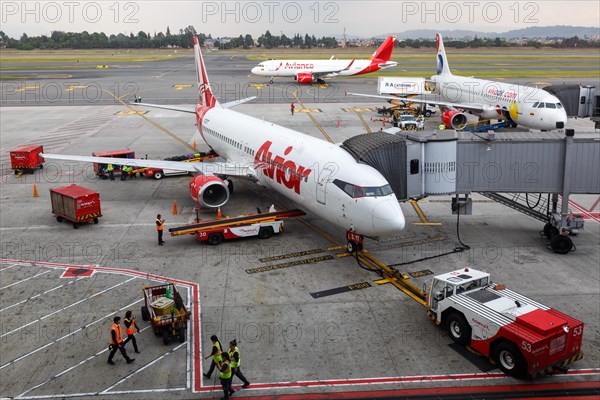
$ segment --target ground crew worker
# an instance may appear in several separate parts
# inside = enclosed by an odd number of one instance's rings
[[[114,168],[112,164],[108,164],[107,167],[107,171],[109,175],[111,181],[114,181]]]
[[[290,106],[291,113],[292,117],[294,114],[295,106],[293,102],[292,102]]]
[[[209,380],[216,365],[222,361],[222,347],[220,341],[216,335],[212,335],[211,338],[212,346],[212,350],[210,354],[204,358],[207,359],[212,356],[212,361],[208,373],[202,374]]]
[[[232,373],[231,364],[228,353],[224,352],[221,353],[222,361],[218,364],[220,380],[223,389],[224,395],[222,400],[226,400],[236,392],[231,388],[232,378]]]
[[[107,362],[108,364],[112,365],[116,364],[112,360],[118,348],[128,364],[133,362],[136,359],[129,358],[124,348],[124,344],[122,340],[121,330],[120,323],[120,317],[116,316],[113,320],[114,322],[110,329],[110,344],[109,349],[110,353]]]
[[[121,173],[121,180],[124,181],[126,180],[129,174],[129,171],[132,170],[132,167],[128,166],[122,166]]]
[[[122,345],[124,346],[130,341],[133,343],[134,351],[139,354],[140,352],[138,349],[136,339],[134,335],[136,330],[139,334],[140,330],[136,323],[132,314],[132,311],[128,310],[125,315],[124,323],[126,330],[127,338]]]
[[[162,239],[164,227],[164,219],[162,219],[161,214],[158,214],[156,218],[156,227],[158,235],[158,243],[159,245],[163,245],[165,243]]]
[[[241,388],[246,388],[251,384],[245,377],[242,373],[240,369],[241,360],[240,353],[238,348],[236,339],[233,340],[229,342],[229,347],[230,345],[229,352],[230,364],[232,369],[232,373],[240,379],[244,383]]]
[[[439,123],[438,129],[441,130],[445,130],[446,127],[445,124],[441,123],[440,125]]]

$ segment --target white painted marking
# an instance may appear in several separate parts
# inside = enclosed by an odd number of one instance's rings
[[[32,321],[22,326],[4,334],[0,335],[0,339],[1,338],[19,331],[26,327],[36,323],[49,317],[62,312],[67,309],[68,309],[93,298],[115,288],[131,281],[138,278],[136,276],[125,281],[106,289],[96,293],[95,294],[83,299],[69,305],[53,312],[42,317]]]
[[[47,271],[45,271],[37,274],[28,278],[26,278],[22,280],[0,288],[0,290],[4,290],[5,289],[21,283],[24,282],[25,282],[40,276],[46,274],[53,271],[51,270]]]
[[[24,266],[24,264],[17,263],[12,265],[11,265],[7,267],[0,269],[0,272],[2,272],[9,269],[13,268],[17,266]]]
[[[42,293],[39,293],[26,299],[14,304],[1,309],[0,310],[0,314],[4,311],[24,303],[51,292],[61,288],[65,286],[70,285],[85,278],[86,277],[81,277],[64,284],[60,285],[46,291]]]

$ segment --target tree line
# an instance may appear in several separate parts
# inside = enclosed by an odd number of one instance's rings
[[[73,32],[53,31],[49,36],[43,35],[30,37],[25,33],[18,39],[8,37],[4,32],[0,30],[0,48],[12,48],[21,50],[44,49],[58,49],[69,48],[80,49],[103,48],[191,48],[193,44],[193,37],[197,36],[201,45],[207,40],[211,40],[211,45],[217,48],[224,49],[260,47],[269,49],[282,47],[291,48],[334,48],[338,46],[338,42],[335,37],[323,37],[319,38],[307,34],[303,36],[299,34],[289,37],[284,34],[279,35],[272,35],[268,30],[255,40],[248,34],[225,40],[213,40],[210,34],[199,33],[191,25],[172,34],[168,26],[165,33],[153,33],[141,31],[136,34],[112,34],[108,36],[102,32]],[[469,41],[451,40],[445,40],[445,47],[462,48],[499,47],[519,47],[523,46],[539,48],[545,46],[560,48],[600,48],[600,41],[588,40],[575,37],[547,42],[536,40],[530,40],[523,42],[514,42],[499,38],[480,38],[476,37]],[[402,39],[396,42],[396,47],[405,48],[435,47],[435,40],[411,39]],[[374,45],[379,46],[384,39],[376,39]],[[352,46],[351,41],[348,45]]]

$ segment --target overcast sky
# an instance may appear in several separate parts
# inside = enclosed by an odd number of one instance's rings
[[[115,33],[165,32],[168,25],[173,34],[191,24],[198,32],[211,33],[213,37],[232,36],[249,33],[256,38],[268,29],[276,36],[282,32],[288,35],[309,33],[318,37],[342,34],[345,28],[348,35],[359,36],[370,36],[414,29],[452,29],[503,32],[514,29],[536,26],[563,25],[589,26],[598,27],[600,19],[600,4],[597,0],[583,1],[517,1],[513,0],[479,1],[474,0],[456,1],[313,1],[175,1],[163,0],[125,1],[107,0],[85,1],[68,0],[64,1],[9,1],[1,0],[1,29],[10,37],[20,37],[24,32],[30,35],[49,35],[53,30]]]

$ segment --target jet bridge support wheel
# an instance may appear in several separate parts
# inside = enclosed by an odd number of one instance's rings
[[[573,248],[573,242],[569,237],[564,235],[559,234],[555,236],[550,240],[550,245],[553,251],[558,254],[566,254],[570,252]]]

